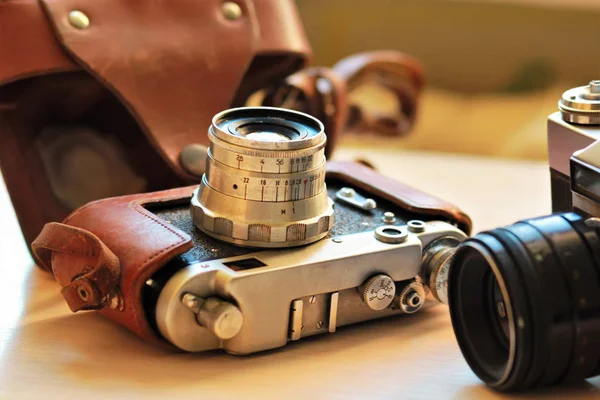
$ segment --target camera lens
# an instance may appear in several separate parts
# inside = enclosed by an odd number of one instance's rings
[[[449,304],[453,326],[461,350],[471,368],[489,386],[502,391],[519,390],[580,380],[600,374],[600,237],[596,230],[587,226],[583,217],[575,213],[564,213],[518,222],[513,225],[481,233],[461,244],[454,255],[449,276]]]
[[[249,107],[226,110],[216,115],[209,130],[210,147],[207,153],[207,167],[200,186],[192,199],[192,209],[195,226],[206,234],[223,241],[246,247],[275,248],[298,246],[314,242],[326,236],[333,225],[333,203],[328,196],[325,181],[325,149],[326,137],[322,123],[309,115],[289,110],[265,107]]]

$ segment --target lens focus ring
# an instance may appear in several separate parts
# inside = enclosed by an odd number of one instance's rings
[[[515,390],[579,380],[598,374],[600,359],[600,239],[597,231],[586,226],[582,218],[574,212],[522,221],[514,225],[479,234],[460,245],[453,258],[449,281],[449,295],[451,316],[458,342],[467,361],[477,375],[489,385],[500,390]],[[499,288],[502,293],[499,297],[494,287]]]
[[[216,238],[243,246],[262,247],[289,247],[313,242],[325,236],[333,225],[333,202],[328,198],[325,183],[325,160],[324,151],[326,139],[322,123],[306,114],[277,108],[255,107],[228,110],[216,115],[209,130],[210,145],[206,171],[201,184],[192,201],[194,222],[199,229]]]

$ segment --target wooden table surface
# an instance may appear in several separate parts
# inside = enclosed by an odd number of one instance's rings
[[[351,399],[355,398],[400,399],[497,399],[505,397],[489,390],[478,381],[463,359],[454,338],[446,306],[440,305],[411,316],[404,316],[342,328],[333,334],[304,339],[280,349],[252,356],[238,357],[219,352],[204,354],[171,353],[144,343],[123,329],[92,313],[71,314],[59,293],[59,288],[49,275],[35,268],[20,231],[4,185],[0,179],[0,398],[89,399],[161,398],[178,399],[200,398],[209,400],[241,398],[264,399],[310,398],[315,399]],[[458,204],[473,217],[476,231],[514,222],[518,219],[544,214],[550,211],[548,172],[545,163],[507,161],[430,153],[388,151],[377,149],[341,149],[335,158],[348,159],[361,155],[370,160],[384,173]],[[600,379],[593,379],[574,387],[549,390],[511,398],[540,398],[583,399],[600,398]]]

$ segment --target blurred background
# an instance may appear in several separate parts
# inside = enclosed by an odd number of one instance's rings
[[[414,56],[424,64],[426,75],[426,88],[421,98],[419,116],[416,127],[408,137],[390,139],[371,135],[345,135],[342,146],[359,147],[367,143],[378,146],[453,152],[525,159],[546,159],[546,117],[557,109],[557,101],[566,89],[587,84],[591,79],[600,79],[600,0],[300,0],[296,1],[314,52],[313,65],[330,65],[352,53],[380,49],[397,49]],[[375,88],[363,87],[354,94],[359,100],[394,109],[393,96]]]

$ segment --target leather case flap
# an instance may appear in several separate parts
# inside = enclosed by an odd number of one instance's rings
[[[310,50],[293,0],[239,0],[235,2],[242,10],[238,19],[227,19],[222,10],[223,0],[182,1],[66,0],[12,1],[0,2],[0,58],[10,58],[11,62],[0,65],[0,84],[34,75],[83,68],[115,94],[134,116],[157,150],[181,176],[193,180],[179,165],[178,158],[183,146],[192,143],[209,143],[205,132],[213,115],[231,106],[238,97],[243,98],[263,86],[281,79],[305,66]],[[68,21],[72,11],[82,11],[90,21],[88,27],[78,28]],[[257,55],[266,57],[263,63],[255,59]],[[276,62],[266,56],[278,57]]]
[[[20,1],[0,1],[0,59],[10,61],[0,63],[0,85],[19,79],[39,74],[77,69],[78,67],[65,53],[57,41],[45,15],[37,0],[24,0]]]
[[[51,265],[54,276],[63,288],[63,294],[72,310],[96,308],[103,307],[101,312],[141,336],[150,339],[155,337],[145,317],[141,296],[142,287],[147,280],[170,259],[189,250],[192,245],[189,235],[159,219],[142,206],[146,203],[168,202],[190,197],[194,187],[189,187],[159,192],[106,199],[90,203],[76,210],[63,222],[61,230],[49,223],[32,245],[39,263],[47,266],[48,258],[44,251],[52,251]],[[103,286],[97,286],[92,288],[103,300],[102,304],[94,303],[91,296],[86,300],[77,293],[71,294],[69,287],[80,287],[80,277],[94,273],[94,268],[99,268],[106,264],[105,259],[111,260],[113,254],[118,261],[120,275],[110,275],[110,284],[103,282]],[[102,243],[100,247],[94,242],[95,238]],[[95,275],[103,275],[96,271]]]
[[[204,130],[213,115],[229,106],[256,51],[260,33],[254,8],[245,1],[238,1],[244,15],[236,20],[228,20],[221,13],[222,0],[186,1],[177,2],[162,0],[157,1],[87,0],[45,0],[44,5],[61,42],[78,63],[112,90],[134,114],[159,151],[171,164],[173,168],[179,170],[178,157],[181,150],[186,144],[202,141],[206,137]],[[77,29],[69,23],[68,16],[72,10],[80,10],[88,16],[91,25],[85,29]]]

